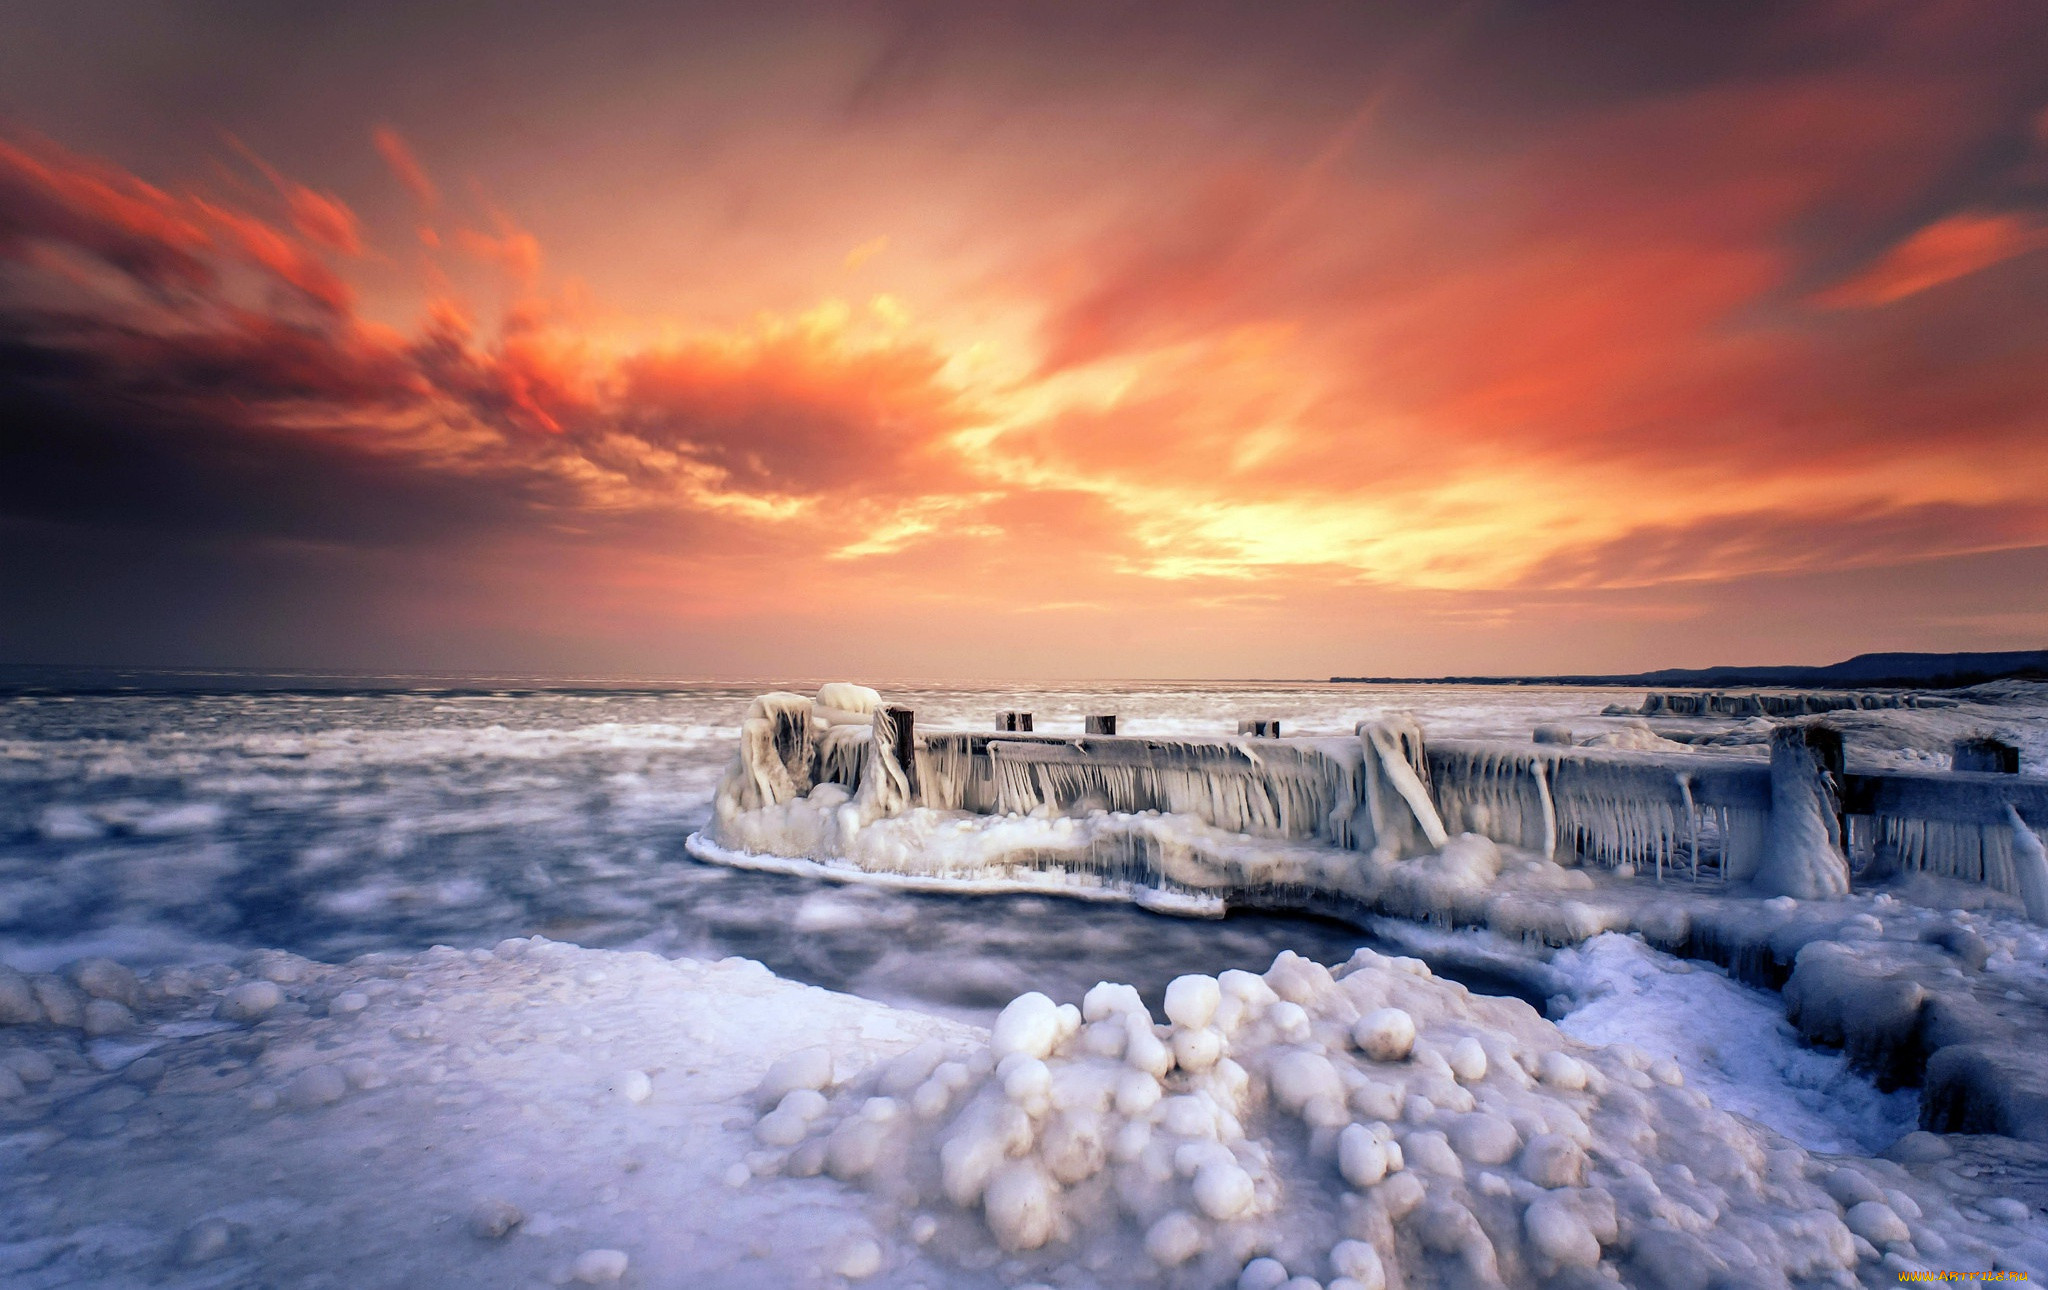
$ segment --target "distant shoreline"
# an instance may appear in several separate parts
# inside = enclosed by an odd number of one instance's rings
[[[1448,676],[1438,677],[1332,676],[1330,682],[1364,684],[1715,688],[1738,687],[1957,689],[1999,680],[2023,679],[2048,681],[2048,650],[1978,653],[1872,653],[1824,666],[1717,667],[1704,669],[1670,669],[1632,674],[1535,676]]]

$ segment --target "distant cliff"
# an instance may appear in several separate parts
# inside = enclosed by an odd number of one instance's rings
[[[1727,666],[1702,669],[1670,669],[1622,675],[1383,677],[1332,676],[1332,682],[1685,687],[1718,688],[1734,686],[1959,688],[1995,680],[2019,678],[2048,680],[2048,650],[1968,653],[1870,653],[1825,666]]]

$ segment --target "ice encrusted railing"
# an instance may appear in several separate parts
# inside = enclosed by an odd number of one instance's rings
[[[1322,850],[1319,872],[1349,850],[1392,863],[1440,850],[1448,839],[1466,831],[1559,860],[1705,884],[1754,880],[1786,846],[1784,789],[1768,763],[1735,756],[1471,740],[1424,741],[1421,728],[1402,720],[1365,723],[1355,737],[1209,738],[900,731],[874,691],[840,685],[811,698],[787,694],[762,696],[743,725],[741,752],[722,786],[711,840],[778,854],[776,837],[792,838],[797,855],[843,856],[861,830],[920,808],[989,820],[1081,821],[1087,829],[1004,835],[1001,867],[1092,872],[1105,881],[1193,891],[1300,881],[1302,847]],[[2048,780],[2017,775],[1833,771],[1814,786],[1805,820],[1863,877],[1921,870],[2025,895],[2015,859],[2048,824]],[[907,852],[940,834],[900,831],[860,861],[890,867],[919,860]],[[955,874],[994,863],[993,844],[936,862]],[[1288,844],[1287,864],[1266,864],[1230,839]],[[1209,829],[1197,842],[1166,826],[1176,819]],[[762,812],[781,812],[773,829],[743,827]]]
[[[1659,877],[1674,870],[1697,882],[1754,873],[1767,842],[1770,807],[1769,768],[1724,757],[1601,750],[1485,741],[1433,741],[1427,746],[1431,778],[1446,830],[1475,833],[1549,856],[1612,868],[1648,869]]]
[[[1070,738],[947,732],[924,736],[919,751],[920,805],[994,815],[1027,815],[1039,809],[1066,816],[1096,810],[1132,814],[1150,811],[1191,816],[1220,829],[1264,837],[1319,840],[1346,849],[1354,845],[1353,816],[1360,802],[1361,751],[1357,739],[1230,741],[1109,736]]]

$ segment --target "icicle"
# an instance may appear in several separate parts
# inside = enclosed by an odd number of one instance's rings
[[[1697,809],[1693,796],[1690,775],[1680,771],[1675,777],[1682,797],[1687,829],[1687,845],[1693,885],[1697,885],[1699,878],[1700,838]],[[1661,884],[1663,877],[1663,867],[1660,861],[1656,877]]]
[[[1540,796],[1542,815],[1542,853],[1546,859],[1554,859],[1556,847],[1557,817],[1554,799],[1550,788],[1549,763],[1538,759],[1532,767],[1537,790]]]

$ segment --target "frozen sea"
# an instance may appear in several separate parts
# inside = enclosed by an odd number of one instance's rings
[[[1179,973],[1265,968],[1282,948],[1336,963],[1373,936],[1330,921],[1252,913],[1205,921],[1046,897],[922,895],[725,869],[691,860],[683,840],[707,821],[713,789],[735,746],[737,720],[764,683],[541,687],[507,678],[457,679],[158,676],[52,680],[0,697],[0,961],[38,972],[96,953],[137,966],[231,960],[257,948],[281,948],[333,963],[367,952],[480,947],[531,933],[592,948],[629,948],[709,960],[742,955],[787,978],[982,1024],[1025,989],[1074,1000],[1099,979],[1133,982],[1152,1000]],[[1037,687],[901,684],[882,687],[928,728],[988,728],[1002,710],[1033,711],[1039,731],[1080,733],[1085,714],[1116,712],[1126,733],[1232,733],[1241,717],[1279,718],[1286,733],[1349,733],[1363,718],[1412,712],[1433,735],[1526,738],[1537,722],[1566,722],[1583,737],[1623,724],[1602,708],[1640,704],[1640,689],[1201,683]],[[1912,1112],[1853,1088],[1849,1102],[1829,1101],[1839,1069],[1781,1060],[1801,1140],[1882,1137]],[[1956,712],[1887,714],[1863,733],[1862,756],[1906,764],[1935,761]],[[1432,959],[1476,990],[1543,999],[1564,977],[1532,961],[1526,974],[1478,969],[1438,943]],[[1581,1025],[1604,1040],[1627,1026],[1610,956],[1566,958],[1572,981],[1607,1001]],[[1780,1011],[1776,1001],[1702,970],[1699,989],[1763,1027]],[[1709,740],[1732,756],[1754,753],[1733,722],[1659,727]],[[1637,995],[1641,1007],[1668,1013],[1692,987],[1677,976]],[[1745,1110],[1771,1120],[1770,1095]]]

